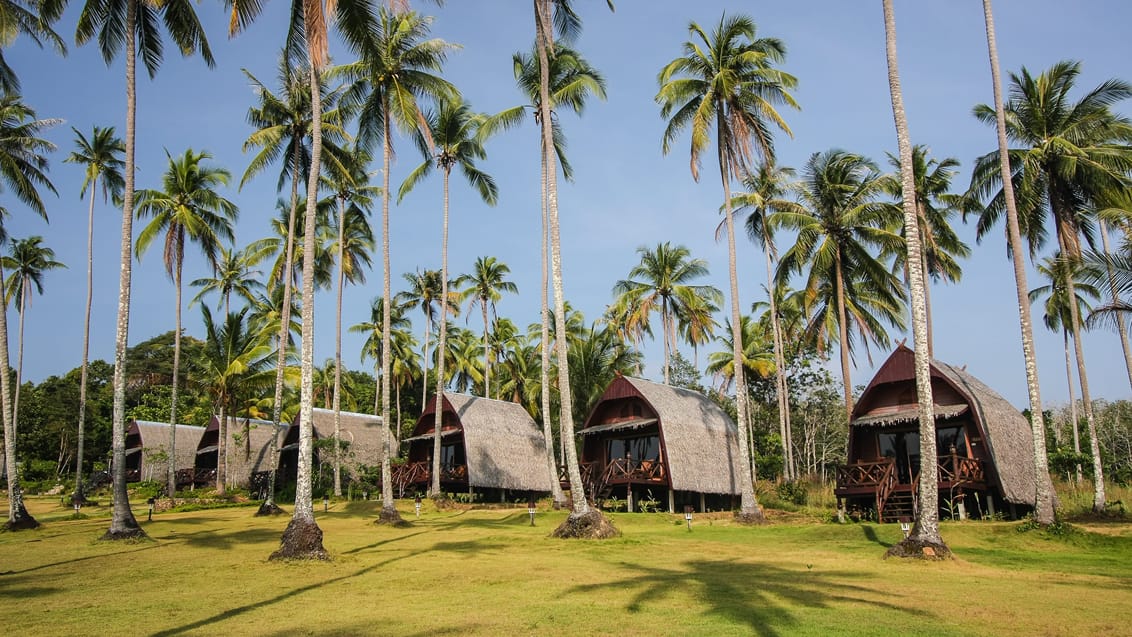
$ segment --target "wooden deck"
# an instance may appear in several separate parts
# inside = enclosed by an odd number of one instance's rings
[[[850,464],[838,467],[837,482],[834,493],[840,499],[868,500],[876,509],[878,521],[889,521],[910,515],[916,504],[919,474],[912,476],[911,481],[901,481],[894,458],[885,458],[880,460]],[[981,460],[954,455],[938,456],[938,491],[951,493],[956,489],[967,489],[981,491],[987,489],[985,469]]]

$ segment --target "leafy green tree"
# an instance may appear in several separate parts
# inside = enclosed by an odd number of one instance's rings
[[[775,106],[798,107],[789,91],[798,83],[793,76],[774,67],[785,59],[785,46],[779,39],[757,38],[755,22],[746,16],[723,16],[710,35],[693,21],[688,28],[690,39],[683,44],[683,54],[664,66],[658,75],[659,91],[655,99],[661,106],[661,115],[668,120],[663,139],[663,153],[669,153],[677,137],[687,128],[691,131],[690,155],[692,178],[698,182],[702,152],[709,146],[714,125],[718,162],[724,195],[724,208],[728,243],[733,355],[738,387],[744,387],[741,359],[743,350],[738,293],[738,278],[730,178],[748,173],[751,162],[758,155],[766,163],[773,163],[773,128],[791,132]],[[744,463],[739,520],[761,521],[764,517],[755,497],[749,466]],[[740,453],[747,458],[746,398],[743,392],[737,394]]]
[[[231,312],[231,297],[233,293],[243,299],[246,306],[253,306],[256,300],[256,293],[265,288],[264,284],[258,277],[263,274],[254,267],[262,259],[262,255],[256,253],[253,246],[240,250],[219,245],[217,249],[217,255],[213,276],[196,279],[190,282],[190,286],[201,288],[190,302],[190,306],[201,301],[206,294],[216,292],[226,314]]]
[[[178,381],[180,374],[180,356],[183,268],[186,243],[196,243],[213,270],[217,270],[217,254],[222,240],[233,240],[232,227],[238,216],[237,206],[216,192],[219,187],[227,186],[230,176],[227,170],[204,164],[212,156],[206,152],[195,153],[189,148],[180,158],[168,155],[169,165],[162,179],[162,189],[138,191],[136,203],[138,219],[152,217],[138,236],[135,249],[138,259],[163,234],[163,260],[166,272],[173,281],[176,291],[172,393],[169,423],[179,423],[177,416]],[[176,490],[175,463],[169,462],[167,492],[172,499]],[[175,426],[170,439],[170,456],[176,457]]]
[[[89,188],[90,198],[88,217],[87,258],[87,293],[84,317],[83,348],[79,392],[76,463],[76,483],[73,499],[78,502],[85,501],[83,485],[83,471],[90,329],[90,321],[93,296],[93,254],[94,212],[95,194],[101,188],[104,204],[113,196],[116,201],[122,197],[124,188],[123,169],[124,163],[121,157],[125,150],[124,142],[115,136],[114,127],[102,128],[95,126],[89,139],[77,129],[71,128],[76,136],[76,147],[63,162],[84,165],[84,178],[79,197],[84,196]]]

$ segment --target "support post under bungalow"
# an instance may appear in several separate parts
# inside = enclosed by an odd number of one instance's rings
[[[674,491],[670,488],[668,491],[668,510],[671,514],[675,512]]]

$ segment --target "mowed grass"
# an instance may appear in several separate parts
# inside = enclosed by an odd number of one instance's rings
[[[268,563],[289,517],[253,518],[254,507],[160,514],[142,525],[153,540],[123,544],[96,541],[108,525],[105,509],[83,509],[92,517],[76,520],[56,501],[32,499],[30,508],[45,524],[42,530],[0,534],[0,624],[11,635],[353,635],[357,634],[616,635],[1126,635],[1132,633],[1132,524],[1085,526],[1064,537],[1017,531],[1018,523],[984,522],[944,523],[942,533],[959,558],[942,564],[882,559],[883,552],[902,535],[897,525],[833,525],[777,514],[767,526],[744,529],[723,516],[696,516],[690,533],[681,515],[623,514],[612,516],[624,536],[610,541],[564,541],[547,538],[566,513],[540,510],[533,528],[525,509],[436,512],[427,506],[420,520],[413,519],[411,501],[400,505],[412,528],[396,529],[375,526],[376,502],[336,503],[317,517],[333,560],[328,563]],[[139,503],[134,512],[144,521],[146,508]]]

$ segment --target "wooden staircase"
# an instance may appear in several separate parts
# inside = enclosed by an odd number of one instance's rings
[[[878,512],[879,522],[898,522],[903,519],[910,520],[914,519],[915,515],[915,494],[911,491],[895,491],[890,493],[885,502],[882,509]]]

